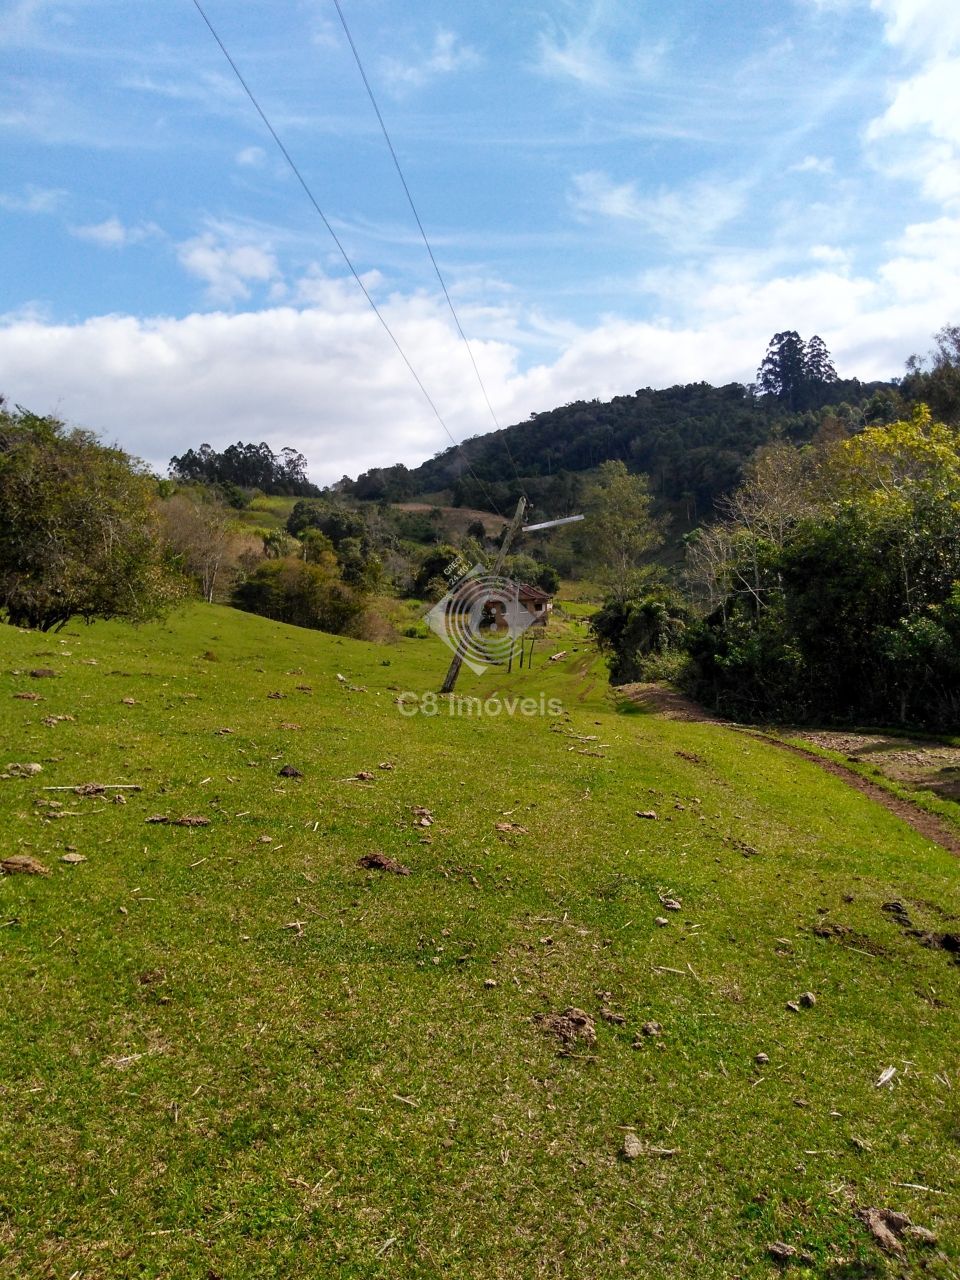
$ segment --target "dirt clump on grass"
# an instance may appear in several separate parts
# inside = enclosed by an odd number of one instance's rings
[[[864,1207],[856,1211],[856,1216],[867,1228],[877,1243],[888,1252],[901,1259],[907,1257],[902,1242],[902,1237],[912,1239],[920,1244],[933,1245],[937,1243],[936,1234],[926,1228],[914,1224],[908,1215],[894,1210],[871,1207]]]
[[[13,855],[0,861],[0,871],[7,875],[19,874],[40,875],[46,876],[50,874],[49,869],[41,863],[29,855]]]
[[[406,876],[411,874],[410,869],[382,852],[373,852],[360,858],[357,865],[362,868],[372,870],[378,870],[393,874]]]
[[[533,1020],[545,1033],[553,1035],[560,1041],[564,1052],[569,1053],[581,1042],[590,1047],[596,1043],[596,1024],[591,1015],[577,1007],[571,1006],[558,1013],[544,1013],[535,1015]]]
[[[904,931],[906,935],[918,941],[922,946],[936,950],[942,950],[952,955],[954,962],[960,966],[960,931],[940,932],[916,927],[904,903],[898,900],[882,904],[881,910],[890,916]]]
[[[812,935],[825,940],[836,942],[843,946],[875,956],[882,957],[888,954],[887,948],[870,937],[856,931],[850,926],[837,922],[819,922],[811,928]]]
[[[5,778],[25,778],[35,776],[42,772],[42,766],[38,763],[32,762],[28,763],[12,762],[7,764],[4,772],[2,776]]]
[[[167,815],[159,814],[145,818],[145,823],[159,825],[171,825],[185,827],[204,827],[210,825],[211,819],[198,815],[187,815],[177,818],[171,818]]]

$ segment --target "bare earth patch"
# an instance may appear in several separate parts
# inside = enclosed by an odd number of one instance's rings
[[[690,722],[720,722],[720,718],[697,704],[675,689],[667,685],[656,683],[637,682],[616,686],[615,693],[644,710],[661,716],[666,719]]]
[[[877,733],[867,734],[844,731],[807,731],[781,730],[816,747],[847,756],[852,763],[876,767],[888,779],[910,788],[928,790],[944,799],[960,801],[960,749],[935,742]],[[616,691],[629,701],[663,718],[688,722],[726,723],[811,761],[903,819],[914,830],[953,853],[960,855],[960,836],[947,822],[840,764],[770,733],[722,720],[669,686],[653,683],[636,683],[619,686]]]
[[[885,735],[881,733],[863,734],[838,731],[799,732],[795,735],[817,746],[846,756],[853,762],[878,768],[886,777],[912,788],[928,790],[945,799],[960,802],[960,748],[929,741]]]

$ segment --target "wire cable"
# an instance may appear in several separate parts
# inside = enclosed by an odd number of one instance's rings
[[[503,428],[494,409],[469,341],[465,333],[422,221],[385,122],[345,16],[340,0],[333,0],[336,10],[368,96],[380,126],[404,192],[458,333],[465,346],[477,381],[494,425],[498,432],[504,432],[503,443],[517,480],[523,493],[522,481]]]
[[[461,443],[454,437],[436,404],[377,304],[364,283],[340,239],[294,160],[264,111],[204,9],[199,0],[193,0],[194,5],[234,73],[237,79],[301,187],[332,238],[353,278],[397,351],[444,431],[455,447],[460,451],[468,470],[486,495],[497,515],[504,518],[483,481],[475,473]]]

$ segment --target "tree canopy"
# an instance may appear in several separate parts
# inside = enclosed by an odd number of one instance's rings
[[[257,445],[238,442],[219,452],[205,442],[197,450],[189,449],[182,455],[172,457],[169,466],[170,475],[184,483],[200,483],[259,490],[266,494],[302,496],[316,496],[321,491],[306,478],[307,460],[301,452],[286,446],[277,456],[263,441]]]
[[[159,534],[155,504],[156,484],[143,465],[116,448],[104,447],[91,432],[67,428],[61,421],[19,409],[11,413],[0,409],[0,613],[9,623],[45,631],[60,628],[73,617],[142,621],[157,616],[180,588]]]
[[[762,395],[776,397],[791,413],[819,407],[827,402],[833,386],[838,380],[836,370],[825,343],[817,334],[806,343],[795,330],[774,334],[757,374],[757,386]]]
[[[690,550],[701,582],[713,575],[714,587],[704,592],[712,610],[689,634],[691,688],[699,697],[726,713],[747,718],[906,724],[956,729],[960,712],[960,436],[920,407],[911,419],[875,426],[795,462],[795,474],[807,473],[793,505],[783,509],[776,486],[767,490],[765,511],[757,491],[732,501],[727,520],[694,539]]]
[[[759,447],[778,437],[801,443],[816,437],[828,406],[837,406],[836,413],[858,419],[873,395],[895,396],[893,384],[838,380],[825,347],[813,338],[803,345],[800,381],[789,395],[781,396],[779,382],[774,392],[733,383],[718,388],[703,382],[658,389],[645,388],[607,400],[578,401],[532,415],[528,421],[476,437],[441,452],[415,469],[393,468],[366,473],[353,482],[346,476],[333,487],[345,498],[399,500],[448,490],[455,505],[508,512],[523,493],[543,518],[574,514],[583,509],[585,474],[609,460],[623,462],[631,472],[647,474],[656,500],[684,505],[691,518],[710,514],[717,499],[737,487],[745,465]]]

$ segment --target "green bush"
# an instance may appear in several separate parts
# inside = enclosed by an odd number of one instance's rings
[[[144,465],[116,448],[104,447],[91,432],[71,429],[55,418],[38,416],[21,409],[11,413],[0,409],[0,616],[15,625],[46,631],[60,628],[73,617],[143,621],[156,616],[182,593],[183,585],[160,536],[156,506],[157,484]]]
[[[250,577],[236,588],[233,601],[238,608],[278,621],[337,634],[343,633],[363,611],[365,604],[363,597],[331,573],[328,567],[291,558],[262,562]]]
[[[601,651],[608,655],[611,683],[616,684],[658,678],[650,673],[657,667],[649,661],[679,650],[683,642],[689,615],[685,605],[665,592],[632,599],[608,598],[600,609],[590,618],[590,627]],[[679,664],[673,663],[670,670],[679,670]]]

